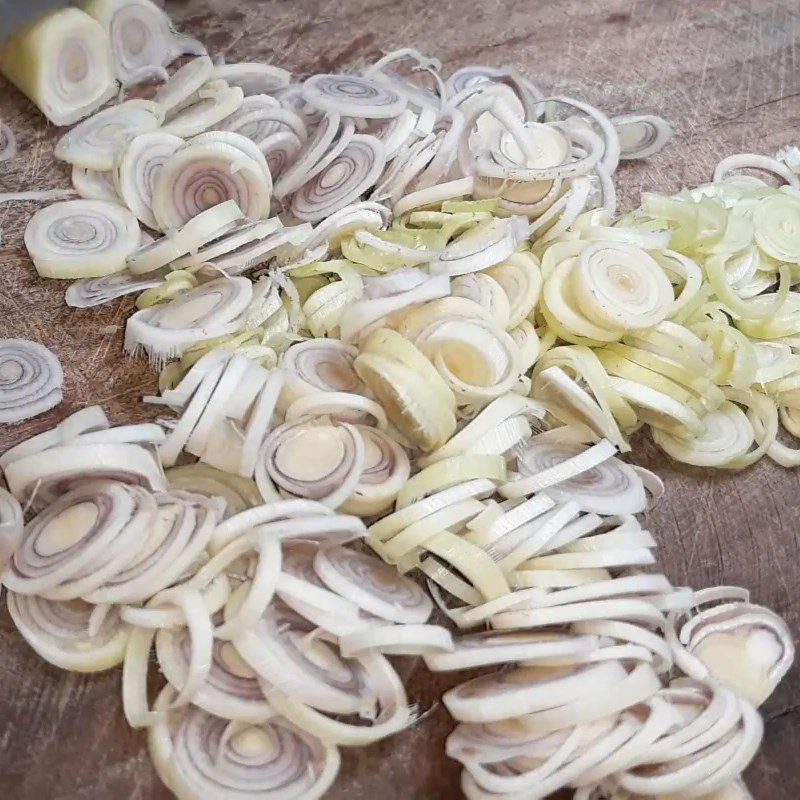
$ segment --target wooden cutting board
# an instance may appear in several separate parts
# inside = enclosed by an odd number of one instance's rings
[[[708,180],[718,159],[736,152],[774,153],[779,147],[800,142],[800,7],[795,0],[489,0],[339,0],[315,1],[201,0],[166,4],[178,25],[230,60],[266,59],[301,74],[342,70],[396,47],[411,46],[442,59],[445,73],[469,63],[515,64],[545,88],[590,100],[610,113],[657,111],[675,124],[676,136],[664,152],[647,163],[623,164],[616,177],[622,208],[629,208],[643,191],[669,191]],[[42,663],[15,632],[4,605],[0,614],[0,797],[10,800],[155,800],[169,796],[151,770],[142,732],[128,730],[120,710],[120,671],[94,677],[70,676]],[[795,632],[800,621],[799,476],[765,461],[740,475],[675,467],[643,438],[634,458],[666,479],[667,495],[647,520],[659,541],[662,566],[677,585],[739,584],[751,588],[754,598],[784,615]],[[37,279],[21,242],[30,206],[0,206],[0,337],[19,336],[38,340],[58,353],[66,371],[66,400],[58,409],[22,426],[0,428],[0,452],[88,404],[101,403],[116,423],[147,419],[138,397],[155,389],[154,376],[144,362],[128,360],[120,353],[124,323],[132,308],[130,300],[83,313],[68,309],[63,302],[64,283]],[[453,680],[430,675],[418,660],[405,659],[398,665],[411,697],[425,714],[413,729],[373,747],[348,752],[332,798],[447,800],[458,797],[458,768],[444,757],[443,742],[452,724],[437,698]],[[794,670],[763,709],[768,723],[762,751],[747,776],[756,800],[798,800],[800,789],[800,671]],[[0,165],[0,191],[69,186],[68,171],[51,158],[57,134],[21,95],[0,79],[0,117],[19,135],[20,157]]]

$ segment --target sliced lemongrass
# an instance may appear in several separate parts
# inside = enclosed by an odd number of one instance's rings
[[[208,56],[201,56],[188,61],[172,74],[169,80],[158,89],[153,98],[167,113],[180,106],[202,87],[210,77],[214,67],[213,63]]]
[[[252,298],[252,282],[243,278],[221,278],[204,284],[179,296],[164,306],[156,306],[139,311],[128,320],[125,337],[125,347],[128,352],[135,353],[141,348],[147,352],[151,360],[157,363],[181,355],[189,345],[238,331],[242,324],[240,316],[248,306]]]
[[[245,96],[264,94],[273,94],[289,85],[292,75],[286,70],[271,64],[256,62],[240,62],[242,63],[222,64],[214,66],[213,78],[226,81],[229,85],[241,88]]]
[[[95,606],[80,600],[57,602],[34,596],[27,596],[8,591],[7,598],[9,613],[17,629],[33,649],[46,661],[63,669],[79,672],[98,672],[112,668],[123,661],[130,628],[120,621],[118,613],[113,609],[105,617],[96,631],[89,633],[87,628]]]
[[[268,434],[262,446],[256,466],[256,481],[263,496],[270,497],[272,483],[292,495],[316,500],[333,508],[340,506],[350,495],[359,481],[364,462],[364,442],[358,432],[347,423],[331,424],[313,424],[302,422],[281,425]],[[315,452],[315,463],[303,463],[306,452]]]
[[[339,642],[342,654],[346,657],[364,651],[373,651],[389,655],[424,655],[441,652],[447,652],[453,649],[453,641],[450,632],[445,628],[435,625],[413,624],[376,626],[343,635]]]
[[[185,144],[181,138],[160,131],[140,135],[131,140],[123,152],[119,155],[114,174],[116,188],[124,203],[144,225],[155,230],[161,229],[152,211],[154,189],[160,172],[164,165]]]
[[[76,166],[102,171],[112,170],[119,154],[130,140],[140,134],[154,131],[162,124],[164,112],[158,104],[144,100],[131,100],[99,112],[75,127],[61,138],[55,148],[55,157]]]
[[[612,117],[611,122],[616,130],[619,138],[621,160],[641,159],[648,158],[660,152],[671,137],[673,132],[671,126],[662,118],[656,115],[638,114],[629,114]]]
[[[218,142],[207,143],[188,144],[174,155],[159,172],[154,188],[152,210],[161,229],[166,230],[181,227],[201,213],[227,201],[235,201],[243,214],[252,220],[268,216],[270,201],[270,186],[259,164],[236,147]]]
[[[244,95],[239,87],[230,87],[222,80],[219,84],[212,82],[201,87],[194,102],[181,108],[174,109],[175,112],[163,126],[165,132],[184,138],[195,136],[213,128],[236,111],[242,103]]]
[[[139,247],[140,237],[139,226],[133,214],[119,204],[90,200],[74,200],[54,204],[38,211],[29,221],[25,231],[25,244],[39,274],[44,277],[67,278],[98,277],[122,271],[128,257]]]
[[[107,37],[101,25],[80,9],[69,7],[49,11],[8,38],[0,56],[0,71],[41,110],[54,125],[72,125],[92,113],[115,95],[114,68]]]
[[[203,464],[188,464],[169,469],[165,472],[170,489],[182,490],[210,497],[218,497],[225,501],[225,517],[230,517],[258,504],[262,501],[254,482],[237,475],[228,473]]]
[[[796,174],[783,163],[770,157],[749,153],[730,156],[719,162],[715,168],[713,179],[715,183],[726,183],[734,178],[733,173],[738,170],[747,169],[756,169],[772,173],[783,179],[786,183],[794,188],[800,188],[800,180]]]
[[[99,200],[115,203],[120,203],[121,199],[114,184],[113,171],[104,172],[73,166],[71,178],[73,186],[78,194],[84,199]]]
[[[396,117],[403,111],[407,103],[407,98],[377,81],[353,75],[320,75],[313,76],[304,82],[302,92],[303,99],[312,106],[326,112],[334,112],[344,115],[370,119],[383,119]]]
[[[356,134],[349,139],[346,145],[336,158],[304,185],[293,195],[291,207],[293,213],[299,220],[318,221],[356,201],[376,180],[384,166],[386,158],[382,143],[376,137]]]
[[[23,510],[17,499],[4,488],[0,487],[0,580],[7,564],[21,542],[24,527]]]
[[[64,374],[58,358],[43,345],[23,339],[0,339],[0,423],[13,424],[43,413],[59,404],[63,397]]]
[[[285,373],[279,369],[275,369],[271,373],[252,408],[244,430],[238,474],[248,478],[252,477],[257,465],[262,445],[272,425],[272,420],[285,380]]]

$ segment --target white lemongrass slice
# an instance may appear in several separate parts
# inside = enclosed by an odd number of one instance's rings
[[[371,720],[369,726],[335,719],[320,712],[262,681],[262,686],[269,702],[285,718],[309,732],[314,731],[326,741],[347,746],[363,745],[378,741],[402,730],[413,722],[413,711],[408,707],[406,695],[401,680],[389,662],[378,653],[364,652],[358,660],[375,694],[377,713]]]
[[[441,652],[447,652],[453,650],[453,640],[449,631],[441,626],[418,624],[394,625],[376,626],[346,634],[340,637],[339,644],[343,656],[348,657],[365,650],[378,652],[388,655],[424,655]]]
[[[281,133],[292,133],[301,143],[308,138],[307,129],[303,118],[294,112],[281,107],[279,101],[272,96],[263,94],[246,97],[237,111],[220,124],[221,130],[237,132],[258,145],[269,137]]]
[[[54,204],[38,211],[29,221],[25,231],[25,245],[39,274],[44,277],[59,278],[99,277],[122,271],[129,256],[139,247],[140,231],[135,216],[119,204],[92,200],[73,200]]]
[[[494,665],[525,662],[529,665],[535,661],[580,656],[594,651],[598,646],[599,638],[591,635],[576,635],[546,632],[527,632],[498,634],[488,632],[459,637],[452,652],[424,654],[426,666],[433,671],[461,670]]]
[[[487,273],[479,272],[457,277],[451,284],[453,296],[465,297],[477,303],[487,310],[502,329],[509,329],[510,308],[508,296],[501,285]]]
[[[173,262],[173,268],[184,269],[198,269],[207,263],[252,242],[259,241],[280,230],[283,226],[278,218],[254,221],[242,218],[233,229],[213,239],[193,253],[189,253]]]
[[[236,202],[242,213],[251,220],[268,216],[270,204],[270,186],[260,165],[252,158],[230,144],[211,142],[186,145],[171,158],[159,172],[153,192],[153,213],[162,230],[179,228],[204,211],[231,200]]]
[[[63,397],[64,374],[58,358],[43,345],[23,339],[0,339],[0,423],[13,424],[38,415],[58,405]]]
[[[274,429],[264,440],[255,469],[256,482],[266,500],[275,495],[273,485],[293,496],[316,500],[332,508],[340,506],[352,493],[359,481],[364,463],[364,442],[357,430],[347,423],[333,424],[301,422],[284,424]],[[306,456],[310,452],[316,454],[313,461]]]
[[[329,589],[352,601],[361,608],[374,616],[400,623],[425,623],[432,612],[432,603],[419,586],[409,579],[397,574],[396,570],[374,557],[341,546],[331,547],[320,547],[314,560],[314,569]]]
[[[396,117],[406,108],[407,98],[398,92],[377,81],[353,75],[318,74],[304,81],[302,92],[303,99],[312,106],[326,112],[334,112],[347,116],[368,119],[384,119]]]
[[[728,182],[739,176],[733,176],[734,172],[744,169],[756,169],[775,174],[795,189],[800,188],[800,180],[796,174],[782,162],[766,156],[750,153],[743,153],[730,156],[720,161],[715,168],[713,179],[715,183],[723,183]]]
[[[449,278],[445,275],[438,275],[429,278],[415,287],[386,297],[358,300],[345,309],[340,321],[341,340],[345,342],[353,342],[361,335],[372,329],[389,315],[415,305],[450,295]]]
[[[667,637],[678,665],[691,676],[702,680],[715,679],[730,687],[756,705],[764,703],[792,663],[794,652],[792,638],[783,620],[768,609],[747,603],[729,604],[703,609],[705,596],[702,591],[697,593],[698,612],[687,621],[687,614],[673,611],[668,618]]]
[[[178,491],[156,495],[157,513],[135,557],[109,580],[93,592],[83,595],[88,601],[101,604],[144,602],[158,592],[176,582],[202,555],[222,515],[218,501]]]
[[[240,227],[244,221],[243,213],[235,200],[228,200],[204,210],[193,217],[178,231],[168,230],[166,235],[141,246],[128,257],[127,264],[129,271],[135,274],[140,274],[157,270],[190,253],[196,253],[206,244]]]
[[[8,450],[0,456],[0,468],[6,470],[10,464],[24,457],[45,451],[50,448],[74,442],[77,437],[85,433],[109,428],[110,424],[103,410],[98,406],[90,406],[75,412],[53,428],[28,439]]]
[[[72,125],[93,112],[116,94],[113,62],[106,33],[100,24],[78,8],[70,7],[49,11],[5,41],[0,58],[0,71],[37,106],[52,123],[59,126]]]
[[[157,90],[153,98],[167,113],[180,106],[200,89],[210,77],[214,69],[213,61],[207,56],[201,56],[187,62],[174,72],[170,79]]]
[[[113,171],[102,172],[77,166],[73,166],[71,178],[73,186],[78,194],[84,199],[104,201],[121,204],[121,199],[114,184]]]
[[[299,189],[293,196],[291,208],[295,218],[310,221],[318,221],[356,201],[376,180],[384,167],[386,159],[383,145],[376,137],[356,134],[350,138],[342,151],[321,171]]]
[[[159,131],[136,136],[119,156],[114,173],[115,184],[119,195],[127,206],[143,224],[154,230],[160,229],[152,210],[154,190],[158,176],[165,163],[185,144],[179,137]]]
[[[302,147],[302,141],[297,135],[290,131],[280,131],[264,138],[256,143],[266,160],[273,179],[277,181],[296,159]]]
[[[270,193],[272,189],[272,177],[264,155],[254,142],[241,134],[226,130],[219,131],[215,130],[206,132],[193,137],[189,143],[193,145],[223,144],[234,147],[258,164]]]
[[[38,505],[45,505],[77,484],[88,479],[111,479],[156,490],[165,489],[165,483],[160,466],[151,451],[135,444],[113,444],[73,445],[58,446],[20,458],[6,468],[5,475],[10,491],[19,499],[30,500]]]
[[[226,81],[229,85],[241,88],[245,96],[264,94],[271,95],[288,86],[292,75],[286,70],[271,64],[256,62],[243,62],[241,63],[223,64],[214,66],[213,78]]]
[[[3,577],[3,582],[10,590],[25,594],[38,594],[53,599],[75,599],[99,585],[107,578],[128,563],[139,547],[138,538],[155,517],[156,503],[144,490],[108,481],[88,481],[80,488],[68,493],[35,518],[26,526],[22,542],[14,554]]]
[[[60,139],[55,148],[55,157],[77,166],[102,171],[108,171],[113,169],[117,157],[131,139],[140,134],[154,131],[163,123],[164,113],[158,104],[144,100],[130,100],[97,113],[92,117],[79,124]]]
[[[430,269],[433,274],[444,274],[455,276],[483,270],[505,261],[527,237],[526,226],[520,224],[521,218],[512,218],[506,219],[494,219],[479,223],[461,235],[447,246],[441,255],[431,263]]]
[[[243,324],[240,317],[252,300],[252,282],[244,278],[221,278],[202,285],[179,296],[166,305],[156,306],[139,311],[128,320],[125,337],[125,347],[128,352],[134,353],[142,347],[155,363],[181,355],[190,344],[237,332]]]
[[[660,152],[671,137],[673,132],[671,126],[663,118],[654,115],[640,114],[629,114],[612,117],[611,122],[618,133],[620,148],[619,160],[641,159],[648,158]]]
[[[130,630],[129,626],[121,622],[117,612],[114,608],[106,614],[96,631],[89,633],[90,622],[95,606],[80,600],[57,602],[34,596],[29,596],[8,592],[7,600],[9,612],[18,630],[33,649],[46,661],[65,670],[80,672],[98,672],[112,668],[122,662]]]
[[[519,490],[525,493],[544,490],[555,499],[563,502],[570,500],[578,503],[584,511],[602,514],[640,513],[647,508],[647,497],[641,480],[630,466],[612,457],[617,449],[605,440],[589,448],[580,445],[552,442],[535,443],[535,438],[531,443],[518,449],[518,469],[523,477],[515,484],[517,490],[506,496],[518,496]]]
[[[174,110],[176,112],[163,126],[164,131],[186,139],[214,128],[223,120],[235,112],[240,106],[243,100],[242,90],[237,87],[229,87],[225,82],[213,82],[199,89],[196,99],[191,104]]]
[[[163,10],[148,0],[89,0],[84,5],[85,10],[101,23],[108,34],[118,78],[124,85],[143,71],[149,69],[166,67],[174,57],[172,40],[173,36],[170,19]]]
[[[204,464],[189,464],[169,469],[165,473],[170,490],[181,490],[203,495],[210,498],[217,497],[225,501],[224,517],[229,518],[259,504],[261,499],[254,482],[233,474],[227,473]]]
[[[383,431],[361,425],[356,427],[364,441],[365,455],[363,468],[359,481],[350,497],[340,506],[343,512],[364,516],[377,514],[389,508],[408,479],[411,469],[409,458],[404,447]]]
[[[5,489],[0,486],[0,583],[2,579],[2,574],[9,560],[19,545],[22,538],[24,525],[23,510],[16,498]]]
[[[254,724],[267,721],[274,713],[265,699],[256,679],[256,675],[239,654],[230,642],[215,639],[213,647],[210,669],[205,684],[193,695],[193,704],[218,717]],[[190,667],[190,641],[186,629],[162,629],[158,631],[156,638],[156,649],[160,667],[173,687],[180,692],[186,684]]]

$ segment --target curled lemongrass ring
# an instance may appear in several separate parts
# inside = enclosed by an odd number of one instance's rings
[[[169,80],[158,89],[153,98],[168,114],[173,109],[180,106],[202,87],[209,77],[214,68],[213,61],[207,56],[201,56],[187,62],[172,74]]]
[[[332,508],[340,506],[352,493],[359,481],[364,463],[364,442],[357,430],[347,423],[321,424],[300,422],[281,425],[270,433],[264,441],[256,466],[256,481],[265,499],[274,495],[273,484],[291,495],[316,500]],[[314,460],[308,458],[308,453],[314,453]]]
[[[285,422],[293,422],[306,417],[328,416],[336,420],[355,423],[360,422],[371,422],[381,429],[386,429],[388,422],[382,406],[374,401],[362,396],[348,393],[328,392],[319,392],[298,398],[286,409]]]
[[[203,211],[229,200],[234,200],[244,215],[254,220],[268,216],[270,204],[270,187],[259,164],[240,150],[228,144],[215,142],[207,144],[189,144],[175,154],[159,172],[153,195],[153,212],[162,230],[179,228]]]
[[[794,194],[779,192],[760,201],[753,212],[753,223],[755,227],[754,240],[766,254],[780,261],[795,263],[800,257],[800,199]]]
[[[193,696],[191,703],[217,717],[253,724],[264,722],[274,715],[262,692],[256,679],[256,674],[240,656],[231,642],[215,639],[213,648],[211,666],[205,683]],[[165,628],[158,631],[156,638],[156,650],[160,667],[170,684],[178,691],[182,690],[186,682],[190,666],[190,644],[187,630]]]
[[[170,134],[157,131],[139,136],[133,139],[118,159],[114,175],[117,190],[124,202],[143,224],[157,231],[159,227],[152,210],[154,188],[158,175],[164,165],[184,144],[183,140]]]
[[[215,127],[223,120],[235,112],[242,103],[244,93],[238,88],[229,86],[223,81],[211,81],[189,98],[189,104],[178,108],[164,126],[164,131],[185,138],[195,136]]]
[[[373,651],[388,655],[423,655],[440,652],[447,652],[453,650],[453,638],[447,629],[437,625],[414,624],[373,626],[340,636],[340,646],[342,654],[346,657],[365,651]]]
[[[290,131],[280,131],[262,139],[257,143],[259,148],[266,160],[273,179],[277,181],[296,158],[302,147],[302,140]]]
[[[649,158],[661,151],[673,133],[671,127],[663,118],[653,115],[644,115],[631,114],[612,117],[611,122],[616,130],[619,138],[620,152],[619,159],[624,160]]]
[[[34,596],[28,596],[8,592],[8,609],[16,627],[31,647],[46,661],[63,669],[80,672],[96,672],[110,669],[122,662],[129,634],[129,627],[121,622],[117,611],[112,609],[104,616],[98,628],[89,634],[90,624],[95,607],[81,600],[57,602]]]
[[[129,561],[139,546],[138,537],[154,519],[156,511],[155,502],[148,493],[138,488],[106,481],[89,482],[56,501],[27,525],[20,546],[15,553],[3,578],[5,585],[13,591],[24,594],[37,594],[54,599],[74,599],[95,588]]]
[[[313,221],[321,220],[358,199],[377,179],[385,165],[385,154],[383,144],[376,137],[356,134],[349,139],[345,147],[333,161],[294,194],[291,207],[294,215],[299,219]]]
[[[223,796],[241,799],[255,795],[314,800],[321,798],[334,781],[338,772],[340,760],[336,748],[280,719],[271,720],[255,725],[227,721],[195,707],[168,712],[167,708],[174,702],[176,691],[166,686],[155,703],[156,721],[149,733],[149,750],[157,771],[164,782],[185,798]]]
[[[58,405],[62,401],[64,379],[62,367],[57,357],[49,350],[40,344],[22,339],[0,339],[0,423],[16,423],[42,413]]]
[[[359,118],[376,119],[396,118],[407,106],[407,98],[385,85],[374,80],[352,75],[319,74],[307,79],[303,85],[302,94],[304,100],[312,106],[321,110]]]
[[[460,276],[454,279],[451,284],[452,295],[470,299],[488,311],[500,328],[509,329],[510,311],[509,297],[501,284],[488,273],[478,272]]]
[[[44,277],[61,278],[97,277],[119,272],[124,269],[127,258],[138,248],[140,240],[139,226],[133,214],[119,204],[89,200],[73,200],[54,204],[38,211],[29,221],[25,231],[25,244],[39,274]]]
[[[113,169],[117,156],[124,148],[127,142],[138,135],[156,130],[163,123],[164,112],[158,104],[143,100],[130,100],[99,112],[75,127],[61,138],[55,148],[55,157],[77,166],[102,171],[107,171]]]
[[[730,687],[738,694],[756,705],[762,704],[771,694],[792,663],[794,655],[794,647],[791,634],[782,619],[765,607],[754,605],[742,600],[737,589],[730,587],[696,591],[694,614],[687,611],[672,611],[668,618],[666,637],[679,668],[698,680],[712,679]]]
[[[714,183],[727,183],[735,179],[732,173],[742,169],[756,169],[772,173],[780,177],[788,184],[794,188],[800,188],[800,179],[787,165],[776,159],[761,155],[749,153],[750,154],[738,154],[727,157],[718,163],[714,171]]]
[[[253,283],[247,278],[220,278],[192,289],[163,306],[155,306],[139,311],[128,320],[125,337],[126,351],[134,353],[142,347],[155,362],[178,356],[191,344],[237,332],[242,324],[239,318],[252,300]]]
[[[432,612],[432,603],[419,586],[409,579],[399,575],[395,569],[375,557],[340,546],[318,548],[314,563],[314,569],[328,588],[357,605],[374,616],[400,623],[425,623]]]

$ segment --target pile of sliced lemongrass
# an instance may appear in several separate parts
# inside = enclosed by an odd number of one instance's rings
[[[251,785],[280,798],[318,798],[337,776],[339,746],[365,745],[401,730],[415,719],[387,655],[422,655],[432,671],[513,665],[450,690],[443,701],[458,723],[446,751],[464,766],[462,787],[468,798],[533,798],[572,786],[577,800],[680,796],[749,797],[740,776],[759,746],[763,726],[755,708],[769,696],[794,658],[791,636],[779,617],[730,586],[692,592],[648,571],[656,542],[636,518],[663,489],[657,476],[614,458],[643,423],[671,457],[697,465],[742,467],[765,455],[791,466],[797,454],[776,441],[778,413],[790,432],[800,431],[799,309],[789,286],[800,274],[800,197],[791,149],[778,160],[744,155],[722,162],[712,184],[673,197],[645,196],[642,207],[617,221],[613,176],[620,159],[649,157],[662,148],[671,130],[658,116],[611,117],[579,99],[548,97],[517,70],[468,66],[443,80],[438,62],[406,48],[354,74],[312,76],[301,83],[271,64],[216,65],[204,55],[167,74],[176,46],[148,0],[104,0],[91,6],[113,42],[118,78],[161,82],[148,100],[121,101],[79,124],[59,141],[55,155],[72,165],[78,200],[50,206],[33,215],[24,239],[41,276],[80,279],[67,289],[67,303],[84,309],[137,293],[124,344],[162,368],[157,398],[171,413],[156,425],[111,427],[100,409],[88,408],[0,457],[9,491],[0,494],[0,549],[12,618],[37,653],[62,668],[96,672],[123,662],[123,702],[130,725],[149,728],[151,754],[161,778],[180,798],[241,797]],[[151,648],[168,683],[151,705],[146,690]],[[428,624],[432,602],[406,574],[423,576],[450,626]],[[773,171],[787,185],[776,189],[737,169]],[[147,47],[131,49],[122,22],[146,32]],[[349,544],[362,538],[383,561]],[[22,504],[36,514],[23,526]]]

